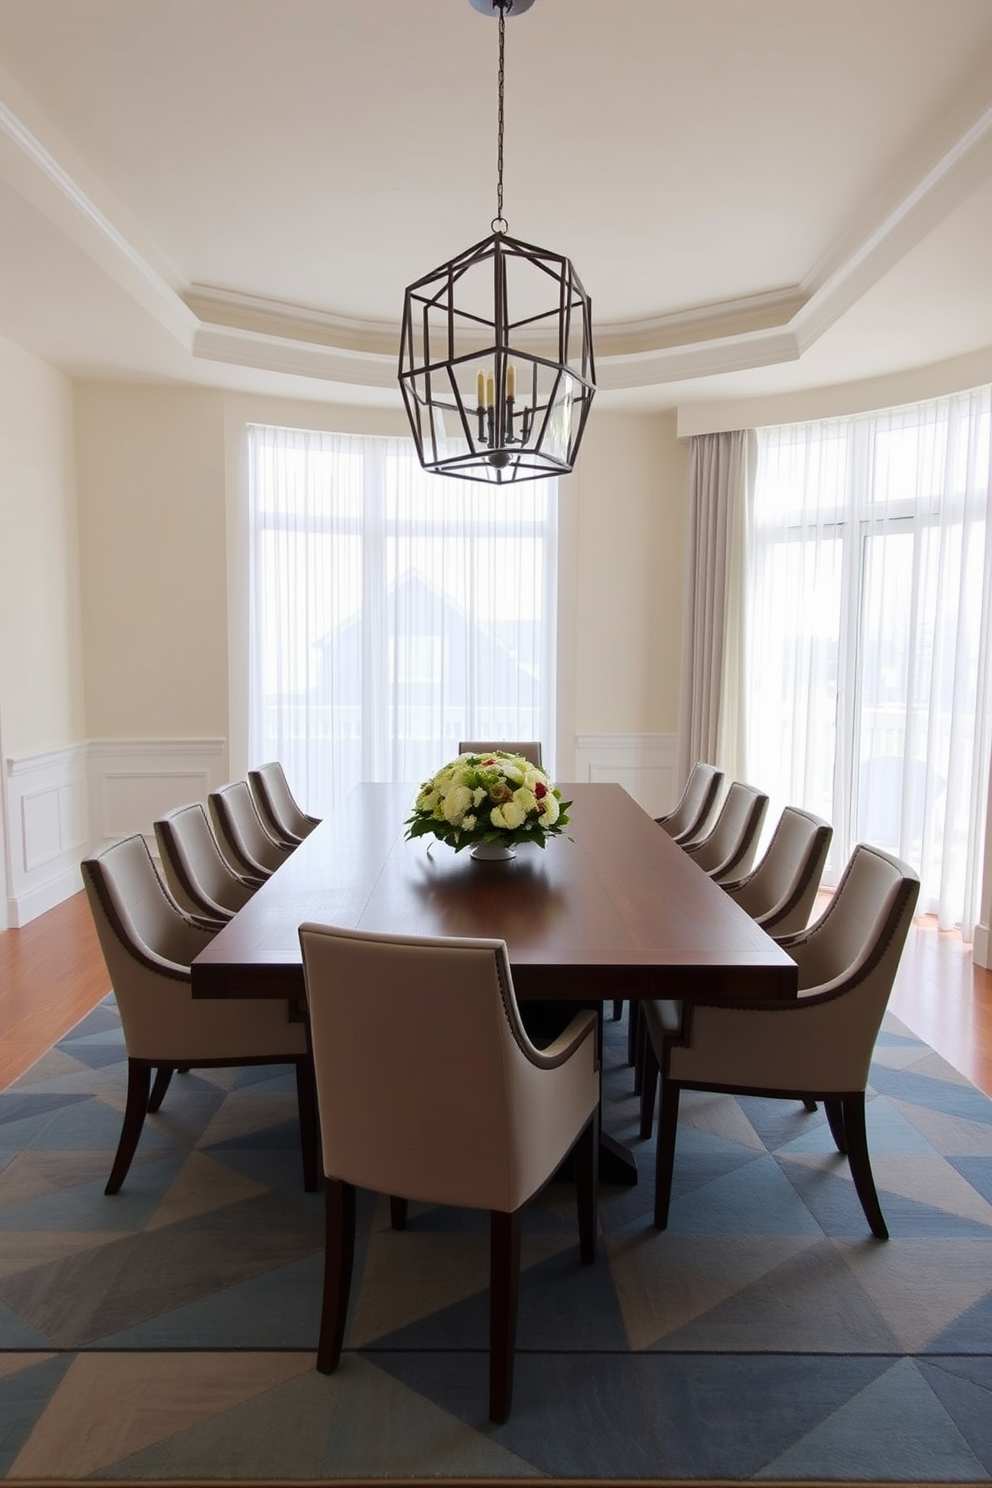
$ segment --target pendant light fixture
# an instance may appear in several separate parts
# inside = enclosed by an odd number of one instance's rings
[[[499,48],[496,215],[491,224],[492,234],[410,285],[405,291],[398,380],[421,464],[426,470],[450,476],[499,484],[567,473],[573,468],[595,390],[590,301],[568,257],[510,237],[503,211],[504,38],[506,18],[527,11],[535,0],[468,0],[475,10],[498,17]]]

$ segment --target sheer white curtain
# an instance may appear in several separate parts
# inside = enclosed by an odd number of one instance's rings
[[[277,757],[307,808],[322,815],[358,780],[421,781],[455,754],[460,738],[531,738],[541,740],[546,760],[554,760],[557,487],[553,480],[494,488],[424,474],[410,440],[354,436],[254,425],[247,428],[250,552],[249,750],[252,764]]]
[[[745,592],[746,754],[748,775],[772,794],[774,805],[802,804],[834,823],[831,871],[840,871],[855,841],[866,840],[906,858],[922,875],[921,909],[937,912],[942,928],[960,923],[966,940],[972,937],[980,895],[990,743],[989,626],[992,531],[990,520],[990,393],[988,389],[852,419],[758,430],[758,468],[747,519]]]
[[[732,776],[742,772],[743,740],[740,728],[741,632],[741,546],[749,475],[753,473],[754,438],[748,430],[694,436],[690,442],[688,472],[688,513],[685,574],[678,765],[679,787],[684,785],[697,759],[719,764]]]

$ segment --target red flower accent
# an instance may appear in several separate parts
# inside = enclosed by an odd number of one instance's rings
[[[543,782],[539,781],[535,783],[534,792],[536,799],[541,800],[548,792],[548,788]]]

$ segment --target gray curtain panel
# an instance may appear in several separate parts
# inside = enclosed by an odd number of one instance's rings
[[[694,436],[690,441],[688,476],[688,504],[678,756],[679,791],[697,759],[720,764],[732,777],[743,771],[741,648],[743,542],[743,522],[754,447],[751,431],[741,430]]]

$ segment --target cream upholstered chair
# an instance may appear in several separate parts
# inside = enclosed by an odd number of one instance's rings
[[[522,756],[538,768],[542,768],[542,751],[540,741],[461,741],[458,747],[459,754],[483,754],[496,750]]]
[[[521,1025],[503,941],[418,938],[352,931],[308,923],[300,928],[313,1045],[326,1189],[326,1254],[317,1369],[333,1373],[342,1350],[354,1251],[356,1185],[391,1195],[393,1227],[404,1228],[409,1200],[486,1209],[491,1215],[490,1416],[505,1421],[511,1404],[520,1250],[520,1211],[575,1146],[582,1261],[595,1259],[599,1081],[595,1014],[586,1010],[543,1052],[533,1046]]]
[[[197,802],[177,809],[155,823],[154,831],[167,884],[180,905],[195,914],[212,920],[218,928],[229,920],[251,897],[258,887],[258,881],[249,879],[235,872],[221,852],[203,806]]]
[[[319,823],[319,819],[304,812],[292,794],[281,763],[272,761],[248,772],[248,783],[257,810],[267,831],[277,840],[290,847],[298,845]]]
[[[266,829],[255,806],[247,781],[236,781],[208,794],[208,809],[221,847],[233,866],[245,876],[263,881],[285,861],[292,849],[273,838]]]
[[[143,837],[135,835],[82,862],[82,876],[122,1022],[128,1061],[128,1084],[123,1129],[105,1192],[112,1195],[120,1189],[135,1154],[146,1112],[158,1110],[175,1069],[288,1062],[295,1066],[306,1189],[316,1188],[316,1123],[312,1070],[305,1022],[290,1020],[287,1002],[262,999],[192,1000],[189,964],[217,933],[199,927],[181,911],[163,886]],[[150,1093],[152,1069],[157,1073]]]
[[[768,797],[749,785],[736,781],[731,784],[717,817],[706,835],[682,843],[683,848],[703,870],[716,880],[742,875],[748,871],[754,859],[760,832],[768,804]]]
[[[787,807],[782,813],[768,848],[757,866],[747,876],[732,880],[720,879],[720,885],[769,934],[776,938],[800,930],[808,924],[832,837],[832,827],[822,819],[797,808]],[[641,1095],[641,1134],[646,1137],[650,1134],[653,1118],[654,1087],[645,1092],[643,1063],[648,1052],[639,1005],[635,1003],[629,1012],[628,1063],[639,1065],[634,1090]]]
[[[866,1136],[865,1095],[871,1056],[918,899],[919,878],[907,865],[877,849],[858,844],[827,910],[813,926],[781,942],[799,965],[799,994],[794,1001],[687,1006],[688,1026],[684,1027],[679,1003],[647,1002],[644,1009],[652,1050],[663,1077],[656,1160],[655,1226],[667,1227],[681,1090],[698,1089],[823,1101],[837,1149],[847,1156],[856,1193],[874,1236],[888,1237],[872,1174]]]
[[[831,825],[815,815],[793,807],[785,807],[766,851],[750,873],[739,879],[720,881],[721,887],[769,934],[777,938],[800,931],[807,926],[813,908],[833,834]]]
[[[716,803],[724,778],[724,772],[713,765],[700,761],[694,766],[680,800],[670,813],[655,819],[676,842],[683,843],[702,835]]]

